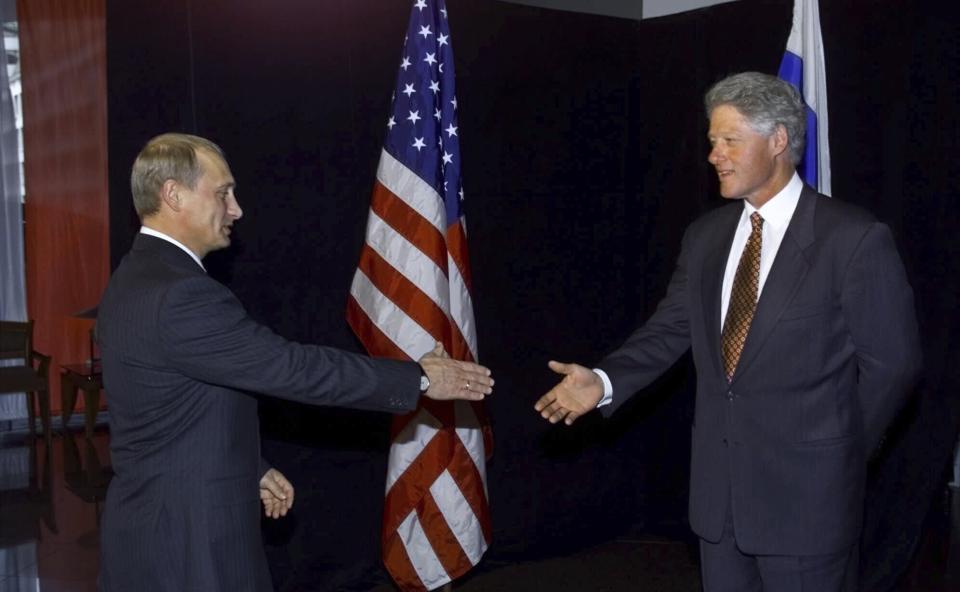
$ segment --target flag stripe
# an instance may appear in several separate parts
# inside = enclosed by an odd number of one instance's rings
[[[476,404],[469,402],[463,402],[455,405],[456,421],[456,431],[458,438],[464,443],[464,449],[470,456],[473,463],[477,469],[485,493],[486,491],[485,459],[480,455],[486,447],[483,438],[482,424]],[[486,419],[485,414],[482,419]]]
[[[424,217],[422,213],[412,208],[405,202],[382,185],[376,183],[371,201],[371,211],[384,221],[396,233],[405,239],[406,244],[414,245],[440,269],[445,277],[447,264],[445,236]],[[382,231],[385,239],[385,246],[397,242],[395,238]],[[376,238],[372,237],[368,226],[368,241],[377,244]],[[397,262],[405,262],[405,259],[398,259]]]
[[[381,550],[384,563],[389,566],[391,575],[398,586],[403,590],[426,590],[426,589],[411,560],[399,532],[395,530],[382,539]],[[415,513],[411,511],[410,516],[415,519]]]
[[[393,489],[396,482],[420,456],[424,450],[439,432],[443,424],[422,407],[413,413],[416,421],[409,421],[401,431],[394,438],[394,445],[390,448],[386,488],[388,492]]]
[[[426,484],[431,484],[451,466],[456,468],[456,473],[461,482],[469,485],[462,494],[469,503],[473,514],[481,518],[487,515],[485,475],[483,457],[478,464],[475,454],[467,450],[466,443],[477,444],[472,437],[466,440],[457,431],[442,427],[444,422],[439,422],[422,408],[417,412],[418,421],[408,423],[406,428],[396,440],[403,444],[395,444],[391,449],[390,467],[388,471],[387,506],[384,518],[384,530],[389,531],[397,526],[414,500],[422,497]],[[484,534],[488,540],[491,536],[487,530]]]
[[[442,208],[436,207],[442,202],[442,198],[436,190],[387,151],[383,148],[377,174],[377,178],[382,186],[432,224],[438,231],[442,232],[445,226]]]
[[[358,271],[355,275],[351,289],[351,294],[356,303],[385,336],[403,352],[408,360],[416,360],[432,349],[433,343],[432,336],[414,321],[379,290],[363,273]]]
[[[448,227],[446,234],[446,238],[450,255],[455,262],[456,267],[462,278],[467,291],[472,291],[472,279],[467,258],[468,251],[466,239],[466,230],[462,220],[457,223]]]
[[[449,498],[453,496],[460,496],[460,492],[455,483],[451,487],[447,487],[448,482],[444,480],[443,475],[447,475],[449,482],[449,474],[445,470],[431,486],[429,494],[424,496],[417,513],[420,523],[424,526],[424,530],[436,555],[438,560],[443,565],[445,573],[462,573],[469,569],[475,563],[467,554],[466,549],[462,547],[456,533],[451,528],[450,515],[444,513],[437,504],[437,498]],[[469,507],[460,510],[469,512]]]
[[[407,556],[417,558],[412,563],[418,577],[424,587],[429,590],[444,584],[449,581],[450,577],[434,551],[430,540],[422,525],[416,512],[411,512],[408,517],[396,530],[405,549]]]
[[[367,244],[360,258],[359,268],[367,277],[373,285],[378,286],[391,301],[430,334],[434,341],[446,341],[444,333],[438,332],[449,326],[447,315],[438,305],[413,283],[385,261],[385,260]]]
[[[391,487],[387,490],[386,497],[383,529],[388,531],[397,527],[400,519],[421,500],[437,477],[447,468],[453,455],[454,438],[450,430],[441,429],[429,434],[429,440],[422,446],[419,454],[414,458],[404,457],[408,462],[395,478]],[[389,471],[394,473],[392,466]]]
[[[450,273],[450,299],[449,303],[451,318],[457,330],[465,341],[466,351],[455,351],[450,354],[457,358],[473,360],[477,359],[476,350],[476,333],[472,308],[472,299],[466,285],[458,271],[458,266],[453,265],[449,266]]]
[[[354,298],[350,298],[348,302],[347,318],[348,324],[365,345],[367,352],[374,356],[400,360],[408,359],[406,353],[398,347],[376,327]]]
[[[435,259],[427,256],[419,244],[409,242],[406,237],[396,232],[392,226],[371,210],[368,221],[366,245],[377,253],[389,264],[438,304],[444,311],[449,308],[449,289],[446,276],[446,258],[442,267],[437,265]]]
[[[452,477],[449,471],[444,471],[431,486],[431,498],[436,503],[438,512],[442,513],[451,535],[456,538],[456,547],[459,552],[457,556],[465,558],[469,565],[458,564],[449,570],[453,571],[477,563],[487,547],[486,534],[472,504],[465,496],[457,482]]]

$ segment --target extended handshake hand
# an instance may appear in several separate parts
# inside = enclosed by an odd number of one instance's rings
[[[451,359],[439,342],[434,349],[422,357],[419,362],[430,383],[428,388],[424,394],[429,398],[437,400],[453,400],[457,399],[479,401],[492,392],[494,383],[489,369],[479,364]]]
[[[548,364],[551,370],[563,376],[562,381],[540,398],[535,404],[535,410],[545,419],[552,423],[556,423],[562,420],[566,425],[570,425],[578,418],[584,414],[596,408],[603,396],[604,390],[603,383],[599,375],[587,368],[578,364],[550,361]]]

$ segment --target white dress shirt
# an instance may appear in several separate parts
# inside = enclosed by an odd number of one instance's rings
[[[794,173],[791,179],[784,188],[758,209],[745,200],[743,211],[738,222],[725,269],[721,294],[721,309],[720,324],[717,328],[718,333],[722,331],[722,327],[727,311],[737,267],[748,238],[752,230],[749,216],[758,211],[763,219],[758,295],[759,298],[790,221],[798,204],[803,185],[798,174]],[[597,406],[602,407],[612,402],[613,391],[611,382],[605,372],[597,368],[593,371],[599,375],[604,385],[604,394]]]

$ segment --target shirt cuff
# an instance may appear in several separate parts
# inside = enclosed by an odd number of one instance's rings
[[[613,391],[611,382],[607,374],[602,370],[594,367],[593,372],[597,374],[603,382],[604,388],[603,397],[597,405],[598,408],[608,405],[612,402]]]

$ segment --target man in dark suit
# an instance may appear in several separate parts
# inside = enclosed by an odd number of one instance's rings
[[[374,359],[329,348],[290,342],[251,320],[232,292],[206,275],[201,259],[211,251],[229,246],[233,223],[243,215],[234,193],[235,182],[220,148],[206,139],[180,134],[166,134],[152,139],[136,158],[131,179],[134,204],[143,226],[132,247],[113,274],[99,307],[98,326],[105,389],[110,406],[111,452],[114,475],[108,491],[102,526],[100,589],[106,591],[260,591],[273,589],[260,538],[258,496],[268,517],[285,515],[293,501],[293,486],[260,458],[256,392],[302,402],[399,413],[414,410],[421,395],[436,399],[482,400],[493,385],[489,370],[479,365],[451,360],[439,349],[427,353],[418,363]]]
[[[701,568],[705,591],[856,590],[857,554],[867,461],[907,394],[920,366],[919,340],[911,291],[889,229],[860,208],[820,195],[803,184],[794,170],[804,147],[804,107],[797,90],[775,77],[745,72],[718,82],[705,96],[712,149],[708,159],[717,171],[722,197],[735,201],[696,220],[686,231],[677,265],[664,297],[651,318],[592,371],[580,365],[550,362],[550,367],[565,377],[534,405],[545,419],[569,424],[596,406],[608,414],[670,367],[690,347],[697,372],[696,408],[692,436],[690,523],[701,540]]]

